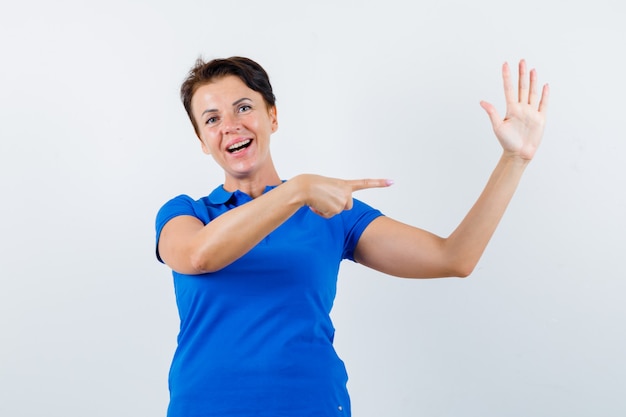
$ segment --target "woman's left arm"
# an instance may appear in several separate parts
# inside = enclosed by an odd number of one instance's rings
[[[473,271],[504,213],[518,185],[525,168],[533,157],[541,141],[545,124],[549,93],[548,85],[543,85],[540,98],[537,92],[537,75],[534,69],[527,73],[526,64],[523,59],[519,64],[519,80],[516,87],[512,82],[509,66],[505,63],[502,69],[506,106],[506,115],[502,120],[492,103],[480,102],[490,118],[495,133],[503,149],[503,153],[486,186],[476,202],[460,224],[449,237],[443,238],[421,229],[404,224],[387,217],[381,217],[373,221],[362,234],[355,252],[355,261],[390,275],[413,278],[466,277]]]

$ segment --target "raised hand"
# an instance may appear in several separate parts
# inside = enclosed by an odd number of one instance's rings
[[[520,60],[519,65],[519,75],[517,91],[512,80],[509,66],[506,62],[502,68],[502,72],[506,105],[506,113],[504,118],[502,119],[493,105],[482,100],[480,104],[487,113],[491,121],[493,129],[505,153],[511,156],[517,156],[524,160],[532,159],[542,139],[546,118],[549,94],[549,88],[547,84],[543,86],[540,98],[537,93],[537,75],[535,69],[531,69],[528,75],[525,60]]]
[[[304,193],[304,204],[308,206],[313,212],[325,218],[329,218],[345,210],[351,209],[353,204],[352,195],[355,191],[371,188],[389,187],[393,182],[386,179],[371,179],[345,180],[308,174],[304,174],[297,177],[301,184],[302,189]]]

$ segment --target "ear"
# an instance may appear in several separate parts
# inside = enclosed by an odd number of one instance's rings
[[[277,114],[277,110],[276,106],[273,106],[269,108],[269,112],[271,123],[271,127],[272,133],[276,132],[278,128]]]

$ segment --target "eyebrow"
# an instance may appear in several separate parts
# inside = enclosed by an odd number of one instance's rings
[[[232,103],[232,106],[235,106],[240,103],[247,100],[248,101],[252,101],[250,98],[244,97],[242,98],[241,98]],[[205,115],[203,114],[219,111],[216,109],[205,109],[201,114],[201,116]]]

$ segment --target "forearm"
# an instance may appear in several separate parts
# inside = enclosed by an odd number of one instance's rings
[[[297,180],[293,179],[243,205],[229,211],[219,216],[210,222],[197,233],[190,242],[190,262],[198,272],[212,272],[223,268],[242,256],[295,213],[303,204]]]
[[[503,154],[491,175],[482,193],[466,216],[450,236],[444,241],[444,250],[447,255],[448,261],[458,276],[467,276],[472,272],[478,262],[502,217],[518,185],[522,175],[529,161],[516,157]]]

